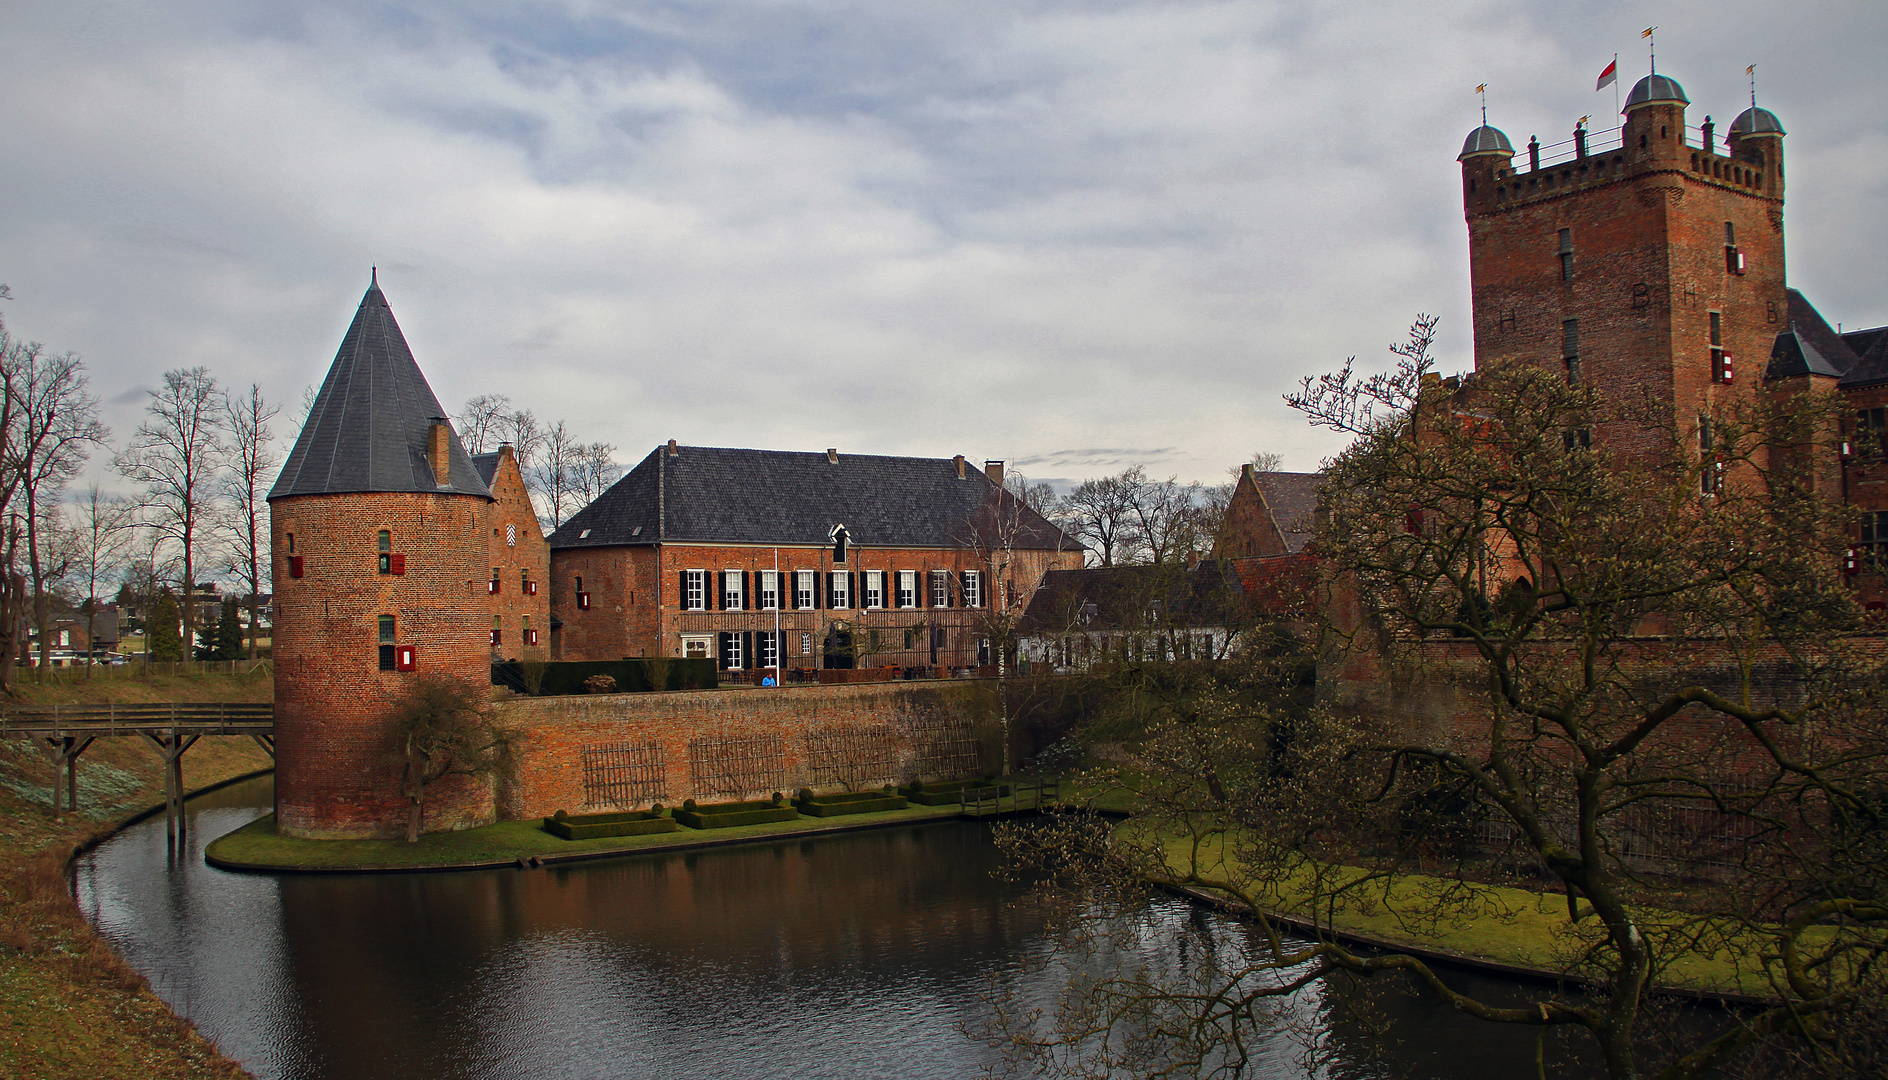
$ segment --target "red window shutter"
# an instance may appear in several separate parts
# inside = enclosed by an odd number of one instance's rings
[[[1860,569],[1858,553],[1855,548],[1849,548],[1844,557],[1843,572],[1848,575],[1858,574]]]
[[[491,632],[490,644],[495,646],[501,644],[501,631],[498,629],[493,629]]]
[[[535,629],[525,631],[526,640],[525,644],[534,645],[538,644],[538,637],[539,631]]]
[[[590,607],[590,594],[587,592],[578,592],[577,597],[579,610],[588,610]]]
[[[400,576],[404,575],[405,569],[405,557],[404,553],[393,553],[389,555],[389,573],[396,576]]]
[[[496,578],[492,578],[488,583],[488,594],[495,595],[500,592],[500,581]]]
[[[304,577],[304,557],[299,555],[293,555],[288,557],[290,577],[298,579]]]
[[[400,671],[415,671],[417,668],[415,647],[410,645],[396,647],[396,669]]]
[[[535,596],[538,592],[538,585],[536,581],[528,580],[524,583],[526,595]]]
[[[1423,531],[1424,523],[1424,513],[1421,507],[1411,507],[1406,514],[1405,533],[1420,535]]]

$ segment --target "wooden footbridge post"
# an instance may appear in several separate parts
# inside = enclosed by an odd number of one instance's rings
[[[107,736],[145,736],[157,747],[164,760],[167,836],[174,847],[185,835],[183,756],[203,735],[248,735],[273,757],[273,705],[264,703],[170,703],[164,704],[61,706],[23,710],[0,717],[0,737],[27,737],[46,748],[53,761],[52,810],[55,818],[62,819],[60,766],[64,766],[65,808],[78,810],[77,759],[97,738]]]

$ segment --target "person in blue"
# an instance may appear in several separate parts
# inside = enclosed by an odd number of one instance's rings
[[[777,685],[773,676],[765,676],[761,684],[764,687],[771,687]]]

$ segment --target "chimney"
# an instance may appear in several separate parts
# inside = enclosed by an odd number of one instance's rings
[[[445,417],[433,417],[428,436],[427,453],[437,486],[442,488],[450,486],[450,450],[452,434]]]
[[[827,448],[826,453],[827,459],[830,463],[837,464],[839,459],[836,448]]]
[[[674,457],[678,456],[678,449],[677,440],[671,438],[667,444],[667,456]]]
[[[963,455],[959,454],[954,456],[953,460],[957,478],[961,480],[966,478],[966,460]]]
[[[1188,571],[1192,571],[1197,570],[1204,556],[1204,552],[1197,550],[1189,550],[1186,563]]]
[[[1252,462],[1246,462],[1241,465],[1242,476],[1241,479],[1246,482],[1256,483],[1255,470]]]
[[[987,477],[1000,488],[1004,482],[1004,460],[994,459],[985,461],[984,471]]]

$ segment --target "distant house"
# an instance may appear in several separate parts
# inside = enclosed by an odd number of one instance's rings
[[[993,663],[992,630],[1026,608],[1044,572],[1081,565],[1082,545],[1002,489],[1002,462],[979,469],[962,458],[918,458],[683,446],[672,442],[656,449],[597,500],[575,514],[551,535],[551,610],[560,660],[597,660],[656,655],[715,659],[724,671],[895,666],[971,666]]]
[[[491,654],[493,659],[549,659],[554,626],[550,613],[550,594],[545,572],[549,562],[548,547],[512,446],[504,443],[497,451],[470,456],[473,465],[494,499],[487,512],[490,534],[487,551],[492,573],[485,586],[491,607]]]
[[[1213,553],[1218,558],[1266,557],[1295,554],[1303,550],[1315,531],[1319,497],[1324,480],[1321,474],[1255,470],[1249,463],[1242,470],[1227,508],[1225,521]]]
[[[1102,661],[1223,659],[1240,651],[1251,619],[1240,580],[1230,561],[1207,559],[1190,569],[1177,566],[1121,566],[1049,571],[1018,626],[1019,657],[1060,670],[1080,670]]]

